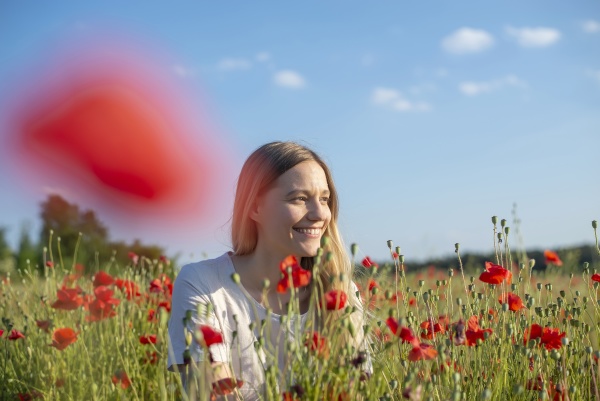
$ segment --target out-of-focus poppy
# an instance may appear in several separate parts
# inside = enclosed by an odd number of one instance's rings
[[[107,273],[103,271],[99,271],[94,277],[93,283],[94,287],[103,286],[107,286],[112,285],[115,281],[115,280],[112,276]]]
[[[524,342],[526,345],[529,340],[540,338],[540,346],[543,345],[547,350],[556,349],[560,349],[562,346],[562,340],[566,335],[565,331],[561,333],[558,328],[542,327],[538,324],[534,324],[529,328],[525,329],[524,336]]]
[[[0,329],[0,337],[3,335],[4,331],[5,330]]]
[[[157,336],[155,335],[142,335],[144,336],[140,336],[139,339],[140,343],[144,345],[152,344],[156,344],[157,342]]]
[[[73,310],[79,308],[83,303],[83,298],[79,295],[82,289],[76,288],[71,289],[62,287],[57,293],[58,300],[54,302],[51,306],[52,308],[66,310]]]
[[[366,256],[361,262],[363,267],[367,268],[378,267],[378,264],[372,261],[369,256]]]
[[[325,357],[329,357],[329,351],[327,341],[327,339],[319,334],[319,333],[315,331],[311,334],[307,334],[307,337],[304,344],[307,346],[309,350],[319,356]]]
[[[221,396],[231,394],[238,388],[242,387],[244,383],[242,380],[231,378],[225,378],[218,381],[212,384],[213,389],[213,393],[217,395],[217,396]]]
[[[56,329],[53,334],[52,339],[52,344],[49,345],[61,351],[71,344],[75,342],[79,333],[70,328],[62,328],[60,329]]]
[[[477,340],[485,341],[486,336],[487,332],[489,336],[494,331],[490,328],[486,329],[482,329],[479,325],[478,316],[472,316],[468,321],[467,329],[465,334],[466,336],[466,345],[471,346],[477,345]]]
[[[503,304],[508,303],[509,307],[509,311],[510,310],[514,312],[521,310],[524,306],[522,299],[517,295],[511,292],[501,294],[498,300],[500,304]]]
[[[408,303],[410,307],[416,306],[416,302],[417,302],[415,298],[413,297],[412,296],[409,300],[409,303]]]
[[[152,364],[152,365],[157,363],[159,359],[158,353],[156,351],[150,352],[151,351],[146,351],[146,355],[145,356],[142,360],[142,363],[147,364]]]
[[[433,339],[436,333],[444,334],[447,330],[449,322],[447,316],[441,315],[436,323],[433,319],[422,322],[420,326],[423,330],[421,333],[421,338],[428,339]]]
[[[214,344],[219,344],[223,342],[222,333],[218,331],[207,325],[200,325],[199,330],[202,334],[201,344],[206,345],[204,346],[209,347]]]
[[[141,294],[138,285],[134,282],[130,280],[116,279],[115,282],[115,286],[125,293],[128,300],[141,296]]]
[[[427,360],[433,359],[437,357],[438,353],[434,346],[430,344],[422,343],[418,343],[418,345],[414,345],[412,349],[409,353],[408,358],[410,361]]]
[[[296,288],[304,287],[310,284],[311,276],[311,272],[301,267],[295,256],[291,255],[283,260],[280,264],[280,270],[283,275],[282,279],[278,283],[277,288],[277,292],[284,293],[291,287]]]
[[[600,282],[600,274],[597,273],[592,275],[591,280],[595,281]]]
[[[326,310],[339,310],[345,307],[347,300],[347,295],[344,291],[340,290],[331,290],[324,294],[324,302]]]
[[[562,261],[556,252],[549,250],[545,250],[544,253],[546,264],[552,264],[558,266],[562,266],[563,262]]]
[[[14,341],[22,338],[23,340],[25,337],[25,335],[19,331],[15,329],[12,329],[8,337],[8,339]]]
[[[418,344],[418,340],[410,328],[405,327],[400,325],[396,319],[392,317],[388,317],[386,321],[387,326],[392,332],[396,336],[400,338],[403,342],[408,343],[413,343],[413,345]]]
[[[130,252],[132,251],[128,252],[128,258],[132,261],[133,265],[137,265],[139,260],[139,255],[138,255],[134,252]]]
[[[45,321],[40,320],[36,320],[36,325],[42,330],[47,333],[49,333],[53,323],[52,324],[52,320],[43,320]]]
[[[509,285],[512,280],[512,273],[508,270],[502,267],[491,262],[485,262],[485,271],[480,275],[479,279],[484,282],[490,284],[496,285],[501,283],[506,280]]]
[[[19,399],[19,401],[30,401],[39,398],[43,398],[43,394],[40,392],[36,390],[32,390],[31,392],[27,393],[19,393],[17,394]]]
[[[54,262],[50,261],[46,261],[45,265],[47,266],[45,267],[54,268]]]
[[[131,382],[126,372],[122,370],[117,370],[111,379],[114,385],[120,384],[120,385],[122,389],[126,389],[130,387],[131,383]]]

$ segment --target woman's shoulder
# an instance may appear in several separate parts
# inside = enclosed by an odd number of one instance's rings
[[[222,277],[229,277],[233,270],[232,262],[228,253],[224,253],[219,257],[186,264],[182,267],[177,276],[177,280],[192,281],[196,282],[196,281],[200,280],[205,283],[218,282],[224,278]]]

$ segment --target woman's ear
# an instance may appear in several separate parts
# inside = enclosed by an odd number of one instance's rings
[[[261,208],[260,205],[260,197],[256,197],[258,198],[255,198],[251,205],[251,207],[249,211],[249,217],[256,222],[259,222],[260,216],[260,212]]]

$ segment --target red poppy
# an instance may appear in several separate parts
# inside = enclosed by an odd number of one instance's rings
[[[329,351],[327,342],[326,338],[322,336],[317,332],[313,332],[312,335],[308,334],[304,344],[308,347],[309,350],[315,353],[319,356],[327,357],[329,355]]]
[[[485,341],[486,333],[490,334],[493,333],[493,329],[481,329],[479,325],[477,316],[472,316],[468,321],[467,325],[467,329],[465,333],[466,337],[466,345],[471,346],[477,345],[477,340]]]
[[[438,354],[436,350],[433,345],[424,343],[419,343],[414,345],[412,349],[409,353],[408,358],[410,361],[427,360],[434,359]]]
[[[512,273],[508,270],[502,267],[491,262],[485,262],[485,271],[480,275],[479,279],[484,282],[490,284],[499,284],[506,280],[510,284],[512,280]]]
[[[128,257],[132,262],[136,266],[139,260],[139,255],[138,255],[135,253],[130,251],[129,253],[128,251]]]
[[[371,278],[368,281],[368,289],[370,293],[373,289],[374,288],[379,287],[379,286],[375,280]]]
[[[369,258],[371,257],[366,256],[362,261],[362,266],[366,267],[364,268],[378,267],[378,264],[374,262]]]
[[[111,379],[114,385],[115,384],[116,385],[120,383],[120,385],[122,389],[126,389],[130,387],[131,383],[131,382],[126,372],[122,370],[117,370]]]
[[[56,329],[53,334],[52,338],[52,342],[51,346],[61,351],[71,344],[75,342],[79,333],[70,328],[62,328],[60,329]]]
[[[3,335],[4,331],[5,330],[0,329],[0,337]]]
[[[82,274],[85,272],[85,266],[79,263],[77,263],[74,268],[77,273]]]
[[[97,299],[89,304],[89,310],[90,314],[86,317],[86,321],[90,322],[94,322],[102,320],[116,316],[116,312],[114,309],[114,305],[101,300],[102,299]]]
[[[140,343],[145,345],[152,344],[156,344],[157,340],[157,336],[155,335],[143,335],[145,336],[140,336],[139,339]]]
[[[449,322],[447,316],[440,316],[437,323],[432,320],[425,321],[420,324],[420,327],[425,330],[421,332],[421,338],[428,339],[433,339],[436,333],[444,334],[446,332]]]
[[[207,348],[214,344],[218,344],[223,343],[222,333],[213,329],[213,328],[207,325],[200,325],[199,328],[202,334],[202,342]]]
[[[347,295],[344,291],[340,290],[332,290],[324,294],[324,298],[325,306],[327,310],[339,310],[345,307],[347,300]]]
[[[120,300],[115,298],[112,298],[113,292],[113,291],[105,286],[99,286],[94,289],[94,293],[97,299],[102,301],[108,304],[114,305],[116,306],[120,304]]]
[[[52,308],[66,310],[73,310],[79,308],[83,303],[83,298],[79,294],[81,293],[81,289],[77,288],[70,289],[63,287],[57,293],[58,300],[54,302],[51,306]]]
[[[159,357],[156,351],[153,352],[147,351],[145,356],[142,360],[142,363],[149,364],[155,364],[158,362],[159,358]]]
[[[546,264],[553,264],[557,266],[562,266],[563,262],[562,261],[556,252],[549,250],[545,250],[544,253]]]
[[[103,286],[107,286],[112,285],[115,281],[115,279],[110,275],[103,271],[99,271],[94,277],[94,279],[93,283],[94,287]]]
[[[228,395],[233,393],[235,389],[239,388],[243,386],[244,382],[241,380],[230,378],[226,378],[218,381],[212,384],[213,389],[213,393],[218,396]]]
[[[52,326],[52,320],[46,320],[44,321],[36,320],[36,325],[45,332],[48,333],[49,333],[50,329]]]
[[[115,286],[125,293],[128,300],[131,300],[132,298],[141,296],[138,285],[134,282],[130,280],[116,279],[115,282]]]
[[[72,285],[82,276],[79,274],[69,274],[65,276],[64,277],[62,281],[62,286],[64,287],[68,285]]]
[[[19,401],[30,401],[37,398],[43,398],[43,394],[36,390],[34,390],[28,393],[19,393],[17,394],[19,399]]]
[[[170,264],[170,260],[164,255],[160,255],[159,260],[161,262],[166,264]]]
[[[12,329],[8,337],[9,340],[17,340],[21,338],[25,339],[25,335],[19,331],[15,329]]]
[[[411,306],[411,307],[416,305],[416,299],[413,297],[412,296],[409,300],[409,306]]]
[[[592,275],[591,280],[595,281],[600,282],[600,274],[597,273]]]
[[[389,317],[386,321],[387,326],[389,327],[393,334],[400,338],[403,342],[408,343],[412,343],[416,346],[419,343],[417,338],[414,334],[411,329],[403,326],[400,326],[398,321],[394,317]]]
[[[54,268],[54,263],[51,261],[47,261],[45,264],[46,266],[50,268]]]
[[[517,295],[511,292],[510,292],[500,295],[500,296],[498,300],[500,304],[508,303],[509,307],[509,311],[510,310],[514,312],[521,310],[524,306],[522,299]]]
[[[283,260],[280,264],[280,270],[284,277],[278,282],[277,288],[277,292],[284,293],[291,287],[295,288],[304,287],[310,284],[311,276],[311,272],[301,267],[298,262],[295,256],[291,255]]]
[[[289,391],[285,391],[287,392],[282,393],[282,401],[299,401],[299,399],[295,398],[293,393]]]
[[[542,327],[537,324],[533,324],[530,328],[526,329],[524,333],[524,342],[526,345],[529,340],[540,338],[540,345],[544,345],[547,350],[556,349],[560,349],[562,346],[562,338],[566,336],[565,332],[561,333],[558,328]]]
[[[152,322],[153,322],[157,321],[156,316],[156,311],[154,309],[150,309],[149,308],[148,313],[147,321]]]
[[[171,311],[171,302],[169,301],[163,301],[158,304],[158,309],[162,308],[169,312]]]

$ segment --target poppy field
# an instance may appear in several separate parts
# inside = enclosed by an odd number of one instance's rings
[[[295,337],[284,344],[292,362],[285,372],[266,366],[264,400],[587,400],[600,399],[600,338],[598,331],[600,316],[600,266],[592,260],[576,267],[563,264],[560,254],[548,249],[544,254],[548,268],[540,271],[523,253],[510,251],[510,228],[493,216],[494,256],[475,272],[463,269],[459,244],[455,245],[456,267],[405,273],[405,255],[389,240],[390,260],[374,262],[354,245],[350,248],[362,309],[352,306],[349,294],[336,290],[314,295],[315,308],[332,311],[321,330],[296,327]],[[76,256],[65,258],[57,250],[57,238],[51,239],[44,256],[42,276],[29,264],[0,280],[0,400],[198,400],[239,399],[244,377],[232,377],[215,382],[208,389],[202,379],[211,370],[210,361],[194,362],[187,349],[184,355],[191,376],[188,395],[183,391],[180,376],[165,369],[169,349],[167,328],[176,269],[165,256],[154,261],[130,252],[128,266],[117,266],[114,260],[98,261],[94,267],[77,264]],[[281,282],[273,284],[278,292],[294,292],[320,278],[314,272],[329,261],[326,240],[311,273],[302,269],[292,257],[281,263]],[[210,347],[224,340],[218,328],[202,325],[185,338],[189,347],[196,343],[210,353]],[[259,336],[254,346],[258,352],[264,345],[264,337]],[[352,346],[347,338],[363,338],[359,347]],[[592,222],[598,253],[597,222]],[[352,317],[358,313],[362,315],[359,326]],[[297,310],[292,298],[288,314]],[[208,308],[189,313],[206,313]],[[331,280],[349,280],[342,276]],[[282,323],[290,317],[281,315]],[[264,322],[254,322],[262,329]]]

